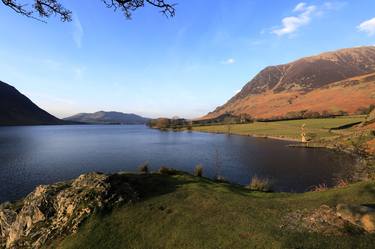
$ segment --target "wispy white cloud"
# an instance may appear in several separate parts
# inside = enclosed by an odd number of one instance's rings
[[[306,7],[306,3],[304,2],[300,2],[302,3],[298,3],[295,7],[293,11],[294,12],[302,12],[304,11]]]
[[[282,26],[278,28],[273,29],[271,33],[281,36],[294,33],[295,32],[301,27],[306,25],[310,23],[312,16],[317,10],[317,6],[313,5],[307,5],[306,3],[302,2],[301,2],[294,7],[293,12],[297,14],[293,16],[289,16],[282,19]]]
[[[375,16],[374,18],[367,20],[361,23],[357,26],[357,28],[359,31],[367,33],[370,37],[371,36],[375,34]]]
[[[341,9],[347,5],[347,2],[343,1],[328,1],[320,5],[310,5],[304,2],[300,2],[293,8],[292,12],[296,14],[284,18],[280,21],[283,24],[278,27],[271,29],[271,33],[275,34],[279,36],[290,35],[298,31],[302,27],[307,25],[311,23],[312,19],[315,17],[321,16],[327,12],[333,11],[337,11]]]
[[[348,3],[344,1],[328,1],[330,2],[326,2],[322,5],[322,9],[327,11],[332,10],[334,11],[339,10],[346,6]]]
[[[81,48],[82,46],[82,41],[84,34],[84,30],[78,17],[79,16],[74,16],[73,21],[73,27],[74,29],[72,34],[73,40],[78,48]]]
[[[230,58],[226,60],[221,62],[221,64],[230,65],[231,64],[235,64],[236,62],[237,61],[233,58]]]

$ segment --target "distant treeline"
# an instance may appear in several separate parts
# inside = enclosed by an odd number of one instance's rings
[[[276,116],[269,118],[259,118],[255,121],[264,122],[278,121],[289,120],[307,119],[322,118],[332,118],[342,116],[347,116],[348,114],[349,113],[341,110],[335,111],[329,111],[325,110],[321,112],[306,110],[300,110],[302,111],[297,111],[289,112],[286,114],[282,116]],[[375,109],[375,105],[371,105],[367,107],[361,107],[354,113],[357,115],[368,115],[371,111]]]
[[[254,118],[247,114],[235,115],[231,113],[226,113],[219,116],[215,118],[210,119],[198,120],[190,120],[176,117],[171,119],[167,118],[163,118],[153,119],[148,122],[148,126],[153,128],[164,129],[186,129],[191,130],[193,126],[201,126],[221,124],[240,124],[251,123],[255,121],[260,122],[267,122],[289,120],[307,119],[322,118],[332,118],[342,116],[346,116],[349,114],[346,112],[341,110],[335,111],[324,111],[320,112],[307,110],[297,111],[289,112],[282,116],[275,116],[268,118]],[[366,115],[375,109],[375,105],[371,105],[368,107],[362,107],[357,110],[355,114],[360,115]]]
[[[164,129],[181,129],[185,128],[189,130],[194,126],[212,125],[217,124],[234,124],[249,123],[255,120],[249,115],[245,114],[237,116],[227,113],[212,119],[198,120],[191,120],[179,118],[171,118],[173,119],[163,118],[153,119],[149,121],[148,125],[153,128]]]
[[[286,114],[282,116],[275,116],[268,118],[260,118],[256,121],[263,122],[279,121],[288,120],[309,119],[326,118],[332,118],[340,116],[344,116],[348,115],[348,113],[344,111],[340,111],[332,112],[328,111],[318,112],[306,110],[300,110],[302,111],[297,111],[289,112]]]

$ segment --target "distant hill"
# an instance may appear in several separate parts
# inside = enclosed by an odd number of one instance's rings
[[[118,112],[112,112],[98,111],[100,112],[90,113],[81,113],[70,117],[64,118],[64,120],[69,121],[77,122],[90,123],[117,124],[146,124],[149,120],[149,118],[142,117],[138,115],[134,114],[129,114]]]
[[[0,125],[39,125],[60,124],[64,124],[65,122],[53,116],[47,112],[40,108],[24,95],[22,94],[15,88],[10,85],[0,81]]]
[[[287,64],[266,67],[244,86],[241,91],[232,98],[226,103],[204,117],[204,119],[217,117],[225,113],[230,113],[236,115],[247,114],[257,118],[267,118],[285,115],[290,112],[296,112],[304,110],[319,112],[327,111],[332,113],[342,111],[350,113],[355,113],[359,108],[363,108],[375,103],[375,46],[344,49],[332,52],[323,53],[319,55],[303,58]]]

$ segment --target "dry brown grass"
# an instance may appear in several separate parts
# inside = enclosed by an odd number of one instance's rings
[[[194,171],[194,175],[200,177],[202,177],[203,173],[203,168],[202,164],[198,164],[198,166],[197,164]]]
[[[204,119],[216,117],[227,112],[231,112],[235,115],[246,113],[256,118],[270,118],[274,116],[284,116],[289,112],[293,112],[303,110],[307,110],[321,112],[325,110],[332,111],[343,110],[352,114],[356,112],[360,107],[367,106],[374,104],[374,100],[372,94],[375,90],[375,86],[374,81],[366,79],[367,75],[360,78],[361,84],[353,85],[347,84],[351,79],[333,83],[326,87],[319,88],[302,95],[299,91],[291,91],[275,93],[271,90],[262,94],[252,95],[234,102],[226,105],[219,111],[211,113],[202,118]],[[292,104],[289,103],[292,99]]]
[[[350,183],[346,180],[342,179],[338,179],[336,182],[336,183],[335,187],[338,188],[343,188],[348,186],[349,184]]]
[[[328,190],[328,186],[325,184],[320,184],[315,186],[314,185],[311,189],[311,192],[321,192],[326,191]]]

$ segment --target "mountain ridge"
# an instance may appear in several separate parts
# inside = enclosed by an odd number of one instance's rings
[[[91,113],[81,113],[68,117],[67,117],[62,120],[70,121],[88,123],[106,123],[127,124],[145,124],[148,122],[149,118],[147,118],[137,115],[133,113],[126,113],[111,111],[97,111],[99,112]]]
[[[362,47],[341,49],[336,51],[322,53],[312,56],[300,58],[289,63],[266,67],[262,70],[242,88],[240,92],[227,101],[224,105],[217,107],[214,111],[207,114],[203,119],[214,118],[227,112],[238,115],[241,114],[247,114],[257,117],[271,117],[277,115],[285,115],[288,111],[280,113],[277,109],[288,104],[291,110],[295,111],[293,103],[294,98],[306,98],[305,95],[317,90],[321,90],[335,83],[370,74],[375,72],[375,46],[369,46],[367,47]],[[356,109],[375,103],[375,98],[369,90],[373,90],[375,79],[371,78],[368,82],[370,89],[367,90],[355,88],[351,89],[356,93],[361,92],[360,96],[365,96],[366,101],[356,104],[354,100],[351,102]],[[289,99],[284,97],[270,104],[264,103],[269,108],[263,108],[252,101],[257,102],[261,96],[268,98],[276,97],[281,94],[292,95]],[[342,109],[345,111],[353,112],[353,108],[348,108],[347,104],[343,105],[328,106],[328,103],[325,108],[327,111],[337,109]],[[337,103],[342,102],[340,96],[336,96]],[[260,108],[266,113],[260,113],[254,110]],[[309,105],[302,108],[310,110]],[[349,89],[347,85],[345,90]]]

